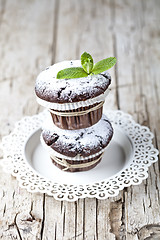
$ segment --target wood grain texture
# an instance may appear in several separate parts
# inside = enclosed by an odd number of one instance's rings
[[[105,101],[105,108],[112,109],[120,109],[133,115],[134,119],[140,123],[149,127],[155,135],[154,144],[158,149],[160,145],[160,83],[159,79],[160,73],[159,63],[160,59],[160,16],[159,12],[160,6],[160,1],[156,0],[127,0],[80,0],[51,0],[43,1],[34,0],[30,1],[24,0],[0,0],[0,106],[1,110],[0,123],[0,137],[7,135],[13,130],[15,122],[24,116],[36,114],[42,110],[35,101],[34,86],[35,79],[39,72],[49,65],[66,59],[77,59],[84,50],[91,53],[96,61],[109,56],[116,56],[118,60],[117,67],[110,70],[112,78],[111,92]],[[140,185],[127,188],[120,192],[118,196],[107,200],[87,199],[82,199],[72,203],[66,202],[60,202],[44,194],[32,194],[23,189],[19,188],[17,180],[0,169],[0,239],[8,240],[12,239],[29,240],[83,240],[137,240],[160,239],[160,161],[149,168],[149,178]]]

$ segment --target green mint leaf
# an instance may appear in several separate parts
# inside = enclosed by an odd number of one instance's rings
[[[57,73],[57,79],[65,79],[78,78],[85,77],[89,75],[82,69],[84,68],[78,67],[70,67],[72,68],[67,68],[62,70]]]
[[[115,57],[109,57],[111,58],[104,59],[96,63],[93,68],[92,73],[94,74],[98,74],[103,72],[109,69],[115,65],[117,60],[116,59]]]
[[[91,55],[89,53],[85,52],[81,55],[81,64],[85,72],[88,72],[86,73],[90,74],[93,68],[93,59]]]

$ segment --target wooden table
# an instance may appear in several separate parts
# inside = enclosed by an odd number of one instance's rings
[[[21,0],[0,0],[0,107],[1,111],[0,120],[0,131],[1,137],[7,135],[13,130],[15,122],[27,115],[33,115],[43,110],[36,102],[34,91],[35,77],[47,66],[59,61],[71,59],[79,59],[82,52],[87,51],[93,55],[95,61],[111,56],[116,56],[118,60],[116,67],[110,70],[112,77],[111,91],[104,106],[109,109],[120,109],[133,115],[134,119],[143,125],[149,126],[155,136],[154,141],[155,148],[160,146],[160,64],[160,1],[156,0],[116,0],[45,0]],[[150,167],[148,179],[140,185],[127,188],[120,192],[118,196],[107,200],[87,199],[82,199],[72,203],[56,201],[55,199],[44,194],[31,194],[24,189],[20,189],[15,178],[5,173],[0,167],[0,239],[6,240],[17,239],[69,240],[73,239],[100,240],[125,239],[129,240],[146,239],[160,239],[160,166],[158,162]]]

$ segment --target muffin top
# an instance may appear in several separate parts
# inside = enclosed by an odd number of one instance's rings
[[[65,61],[58,63],[55,64],[49,67],[48,67],[38,75],[37,80],[36,78],[35,90],[37,97],[43,100],[53,103],[72,103],[82,101],[84,101],[88,99],[96,97],[104,93],[110,84],[111,82],[111,78],[108,72],[104,72],[100,74],[94,75],[88,75],[87,77],[70,79],[57,79],[56,77],[58,72],[63,69],[73,67],[80,67],[81,65],[81,61],[79,60],[76,60],[72,61]]]
[[[82,129],[76,130],[64,130],[57,127],[50,121],[45,123],[45,125],[43,130],[42,135],[44,142],[54,150],[59,153],[66,156],[70,157],[74,157],[78,155],[82,157],[85,157],[98,153],[106,147],[110,141],[112,137],[113,133],[113,129],[110,122],[109,121],[105,115],[103,115],[100,121],[94,125],[90,127]]]

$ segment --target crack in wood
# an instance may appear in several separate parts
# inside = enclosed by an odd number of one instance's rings
[[[65,226],[66,212],[65,208],[64,206],[63,219],[63,237],[65,234]]]
[[[55,62],[56,56],[56,54],[57,40],[58,42],[57,38],[58,34],[57,36],[58,24],[58,20],[59,8],[60,0],[55,0],[55,5],[54,16],[53,29],[53,33],[52,48],[51,46],[52,53],[51,64],[52,66]]]
[[[29,214],[31,217],[26,219],[26,221],[28,221],[33,222],[35,219],[34,215],[32,214],[33,206],[33,200],[31,203],[31,207],[29,213]]]
[[[144,214],[146,210],[145,205],[144,198],[143,201],[143,206]]]
[[[2,193],[4,194],[2,196],[4,199],[5,195],[5,191],[3,189]]]
[[[75,202],[74,206],[75,204],[75,240],[76,240],[77,236],[78,238],[77,233],[77,202]]]
[[[118,58],[117,53],[117,43],[116,34],[114,30],[115,25],[116,13],[115,8],[116,10],[115,5],[115,1],[113,0],[114,1],[110,1],[111,15],[111,23],[112,23],[110,27],[110,29],[114,32],[112,33],[113,45],[113,52],[115,57]],[[117,109],[120,110],[119,92],[118,74],[118,64],[117,62],[115,68],[114,66],[115,76],[115,85],[116,101]]]
[[[160,190],[158,186],[159,175],[158,177],[159,174],[157,174],[156,166],[157,165],[153,164],[153,167],[155,175],[155,185],[157,193],[158,200],[160,203]],[[158,157],[159,159],[159,156]]]
[[[149,191],[148,192],[149,204],[148,208],[152,208],[152,199],[150,193],[150,189],[148,189]],[[150,177],[151,180],[151,173],[149,173]],[[146,180],[147,182],[149,181],[147,180]],[[148,183],[147,186],[149,185]],[[152,186],[152,183],[151,184]]]
[[[3,209],[3,217],[4,217],[6,210],[6,202]]]
[[[14,224],[16,228],[18,235],[20,239],[20,240],[24,240],[23,239],[21,235],[20,230],[18,226],[16,221],[17,219],[17,217],[19,213],[18,212],[15,216],[14,220]]]
[[[156,130],[154,128],[154,133],[155,145],[156,149],[159,149],[158,143],[157,134]],[[159,172],[160,174],[160,153],[158,156],[158,160]]]
[[[123,199],[119,199],[118,201],[112,202],[110,204],[110,211],[109,215],[111,230],[110,228],[110,232],[114,234],[115,236],[115,240],[121,240],[125,239],[124,231],[125,219],[125,210],[124,206],[125,202],[125,197],[123,193]]]
[[[55,239],[53,240],[57,240],[57,221],[55,224],[55,232],[54,230],[55,235]]]
[[[115,86],[116,92],[115,90],[116,94],[116,101],[117,109],[120,110],[120,104],[119,97],[118,82],[118,63],[117,63],[114,69],[115,71]],[[114,32],[113,35],[113,47],[114,55],[117,59],[117,47],[116,36]]]
[[[63,207],[64,202],[62,200],[61,203],[61,213],[62,215]]]
[[[15,223],[14,222],[10,224],[8,224],[8,228],[4,230],[6,232],[10,230],[10,229],[15,227]]]
[[[131,185],[130,190],[130,205],[132,203],[133,193],[133,187]]]
[[[145,104],[145,111],[146,113],[148,126],[150,126],[149,115],[148,107],[147,103],[147,99],[145,95],[144,94]]]
[[[153,168],[155,176],[155,186],[158,194],[159,193],[158,182],[157,184],[158,176],[156,169],[156,165],[154,164],[153,163]]]
[[[126,205],[125,207],[126,201],[126,197],[125,195],[127,194],[128,190],[127,188],[124,188],[123,193],[122,208],[122,213],[121,222],[122,222],[120,230],[120,238],[121,236],[120,240],[125,240],[126,238],[126,233],[125,235],[126,231],[126,221],[125,217],[126,211]]]
[[[14,189],[12,196],[13,200],[15,196],[15,191]]]
[[[40,238],[42,240],[43,238],[44,229],[45,217],[45,197],[46,197],[44,192],[43,197],[43,210],[42,221],[41,225]]]
[[[98,199],[96,199],[96,240],[98,240]]]
[[[148,193],[147,188],[148,184],[147,186],[147,180],[144,181],[144,185],[145,189],[144,187],[145,191],[146,196]]]
[[[158,224],[148,224],[150,225],[146,225],[139,229],[138,233],[137,231],[137,236],[139,240],[159,240],[160,238],[160,225]]]
[[[83,200],[83,239],[85,239],[85,197]]]

